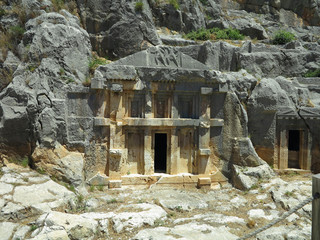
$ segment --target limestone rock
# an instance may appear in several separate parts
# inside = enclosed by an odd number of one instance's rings
[[[274,240],[295,239],[299,240],[308,239],[311,237],[311,229],[302,228],[302,227],[293,226],[287,227],[282,226],[278,227],[273,227],[265,231],[258,234],[256,238],[263,240],[270,240],[268,239]]]
[[[232,158],[233,164],[244,166],[257,167],[257,166],[265,164],[265,163],[257,154],[254,148],[250,139],[248,138],[235,138],[234,141],[235,145],[234,145]]]
[[[13,73],[14,73],[14,72],[18,67],[21,62],[19,58],[14,55],[10,50],[7,54],[7,57],[3,64],[3,67],[7,70]]]
[[[42,184],[26,186],[17,186],[14,191],[13,198],[14,201],[21,204],[25,206],[32,206],[36,207],[38,204],[41,205],[41,203],[48,203],[48,207],[50,205],[49,201],[58,201],[62,203],[66,201],[65,197],[74,197],[74,193],[71,192],[64,187],[58,184],[51,180]]]
[[[270,156],[268,155],[261,156],[262,158],[267,159],[273,159],[273,154],[271,150],[275,145],[274,139],[276,127],[275,124],[275,118],[277,110],[282,106],[286,106],[287,108],[294,107],[287,94],[274,79],[262,79],[258,85],[254,89],[248,101],[247,107],[249,120],[248,123],[249,133],[255,133],[251,135],[251,140],[256,149],[259,155],[259,150],[270,149]],[[264,126],[263,128],[260,126]]]
[[[201,198],[202,197],[194,193],[182,191],[160,190],[158,190],[158,191],[146,194],[144,197],[158,199],[159,202],[162,207],[167,208],[174,210],[177,210],[190,211],[194,209],[201,209],[209,207],[205,200]],[[181,199],[185,199],[182,203]]]
[[[27,211],[27,209],[21,205],[10,202],[6,203],[0,212],[0,219],[2,220],[6,220],[13,219],[20,220],[25,218],[36,213],[39,213],[36,211]]]
[[[310,182],[300,182],[296,181],[298,182],[291,182],[290,184],[286,183],[285,182],[280,185],[276,186],[274,186],[270,189],[270,193],[271,193],[275,203],[279,203],[281,205],[283,209],[288,210],[292,209],[294,207],[307,198],[308,194],[311,190],[312,187]],[[306,216],[306,217],[311,216],[311,204],[309,204],[304,207],[302,212],[300,209],[299,213]]]
[[[13,190],[13,186],[11,184],[7,184],[2,182],[0,182],[0,195],[3,195],[9,193]]]
[[[248,211],[248,217],[252,219],[262,218],[266,219],[270,221],[271,220],[273,220],[273,216],[269,215],[268,217],[265,213],[264,210],[260,209],[252,209]]]
[[[19,47],[20,54],[24,56],[25,62],[20,64],[15,72],[13,80],[6,89],[1,92],[0,97],[1,101],[0,106],[1,119],[0,124],[0,141],[17,149],[25,155],[30,155],[30,146],[38,142],[47,146],[53,146],[57,140],[62,142],[66,140],[66,120],[62,112],[57,110],[54,99],[64,98],[66,89],[71,87],[66,85],[71,81],[81,84],[86,78],[88,74],[88,66],[91,55],[91,46],[87,32],[80,27],[72,17],[64,12],[61,12],[67,16],[56,13],[45,13],[35,18],[28,21],[25,26],[27,31],[24,33],[23,40]]]
[[[237,18],[231,21],[230,23],[230,27],[240,30],[238,31],[244,35],[251,37],[252,39],[256,38],[261,40],[262,39],[266,39],[269,37],[268,36],[265,30],[262,26],[251,19],[245,18]]]
[[[199,29],[205,27],[205,18],[198,0],[197,1],[186,0],[178,3],[178,10],[171,4],[167,2],[160,3],[160,4],[156,3],[152,3],[151,6],[153,11],[152,12],[155,18],[155,23],[160,26],[163,26],[176,31],[181,31],[188,32]]]
[[[22,225],[21,225],[18,227],[17,228],[13,236],[13,239],[24,239],[26,238],[26,234],[30,231],[30,226]]]
[[[120,58],[147,48],[151,46],[161,44],[161,40],[157,34],[152,18],[152,14],[147,1],[143,1],[143,9],[141,12],[135,10],[135,1],[128,1],[124,2],[119,0],[115,1],[114,0],[86,1],[78,1],[80,9],[80,14],[86,29],[91,36],[91,40],[93,43],[93,48],[103,56],[107,55],[112,58]]]
[[[99,172],[100,173],[98,173],[94,176],[88,180],[88,184],[95,186],[107,186],[109,181],[109,177],[104,174],[103,174]]]
[[[121,212],[116,215],[112,218],[113,224],[113,229],[118,233],[124,231],[124,230],[129,231],[132,229],[141,227],[144,225],[154,226],[156,220],[162,220],[166,219],[166,217],[167,213],[160,207],[156,205],[143,203],[141,204],[129,205],[125,206],[129,209],[134,210],[141,210],[138,212]]]
[[[43,14],[36,18],[28,21],[26,25],[27,32],[24,34],[25,45],[30,44],[28,56],[30,60],[37,61],[41,60],[45,56],[49,56],[49,58],[58,58],[62,60],[65,65],[63,68],[66,69],[65,74],[77,81],[84,81],[88,73],[89,58],[91,55],[91,48],[89,40],[89,34],[79,26],[70,15],[65,16],[55,13],[46,13],[48,14]]]
[[[93,239],[95,234],[97,230],[98,224],[96,221],[87,219],[76,215],[57,212],[52,211],[48,214],[44,214],[37,219],[36,224],[39,226],[45,226],[33,232],[32,237],[36,237],[36,239],[43,239],[42,237],[47,234],[50,234],[52,239],[57,239],[54,237],[58,236],[63,239],[69,239],[66,237],[70,237],[70,239]]]
[[[229,223],[245,224],[245,220],[241,218],[234,216],[226,216],[222,214],[210,213],[206,213],[208,214],[199,214],[194,216],[190,218],[186,218],[176,219],[174,222],[174,224],[180,224],[187,221],[199,221],[199,220],[222,225]]]
[[[248,190],[257,183],[259,179],[268,179],[275,175],[273,171],[268,164],[267,165],[266,163],[256,167],[243,167],[236,165],[232,165],[232,175],[231,180],[234,186],[239,189],[244,190]]]
[[[3,240],[10,240],[14,232],[14,230],[18,225],[19,224],[8,222],[0,222],[0,238]]]
[[[230,233],[226,227],[218,227],[216,228],[208,225],[195,223],[190,223],[183,225],[179,225],[172,228],[163,227],[159,227],[154,229],[148,229],[140,231],[136,236],[131,239],[134,240],[143,240],[147,239],[162,240],[168,240],[181,239],[181,238],[189,240],[196,239],[215,239],[228,240],[237,239],[238,237]]]
[[[77,187],[84,183],[83,170],[84,165],[84,161],[83,154],[76,152],[70,152],[58,143],[54,149],[41,148],[41,147],[36,148],[33,153],[32,156],[34,162],[37,167],[44,170],[51,175],[55,176],[59,179],[66,181]]]
[[[58,229],[59,230],[48,231],[50,232],[41,233],[30,239],[37,240],[57,240],[55,239],[64,240],[70,240],[70,239],[67,232],[66,231],[61,229],[62,230]]]

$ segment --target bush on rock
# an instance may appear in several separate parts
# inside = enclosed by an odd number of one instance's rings
[[[295,35],[292,33],[286,31],[280,30],[282,31],[278,31],[275,35],[272,41],[274,43],[272,44],[278,45],[282,45],[290,42],[294,40],[295,40]]]

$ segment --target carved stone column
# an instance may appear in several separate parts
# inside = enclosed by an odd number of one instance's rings
[[[212,92],[212,88],[201,88],[200,103],[200,114],[199,121],[200,119],[199,133],[199,144],[198,165],[198,174],[208,174],[210,173],[210,169],[208,169],[209,160],[211,153],[211,151],[209,147],[210,139],[210,107],[211,99],[210,97]]]
[[[144,174],[147,175],[153,175],[154,173],[154,160],[152,152],[152,133],[150,128],[146,128],[144,132]]]

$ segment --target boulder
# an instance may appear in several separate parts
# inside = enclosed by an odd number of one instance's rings
[[[248,190],[254,186],[258,183],[259,179],[269,179],[274,176],[274,172],[273,171],[268,164],[264,164],[256,167],[244,167],[236,165],[232,165],[232,170],[231,181],[234,187],[235,187],[241,190]]]
[[[64,187],[50,180],[50,181],[40,184],[35,184],[28,186],[20,186],[16,187],[13,196],[13,200],[17,203],[21,204],[24,208],[29,207],[35,208],[38,211],[48,211],[54,208],[65,205],[70,199],[75,197],[75,194],[70,191]]]
[[[112,218],[114,231],[118,233],[124,231],[129,231],[135,228],[139,228],[145,225],[153,226],[155,223],[155,221],[164,220],[166,219],[167,213],[160,207],[156,205],[143,203],[141,204],[132,204],[119,208],[120,212],[122,208],[130,209],[130,211],[121,212],[117,214]]]
[[[260,24],[249,18],[244,17],[242,18],[237,18],[233,20],[230,21],[229,26],[232,28],[239,30],[240,33],[246,36],[248,36],[252,39],[254,39],[255,38],[260,40],[269,38],[265,30]]]
[[[84,167],[84,157],[82,153],[76,152],[69,152],[66,148],[59,144],[57,144],[54,149],[50,149],[38,147],[33,151],[32,158],[36,167],[43,170],[52,176],[54,176],[58,179],[68,182],[74,186],[77,187],[84,183],[83,169]]]
[[[78,0],[78,5],[80,9],[80,15],[87,31],[89,32],[94,50],[98,52],[102,56],[107,56],[111,58],[120,58],[142,50],[152,46],[161,44],[161,41],[156,31],[153,21],[151,11],[147,0],[143,0],[143,9],[140,11],[135,9],[135,1],[128,1],[124,2],[119,0],[101,0],[97,1],[93,0],[88,1]]]
[[[232,163],[241,166],[245,166],[256,167],[265,164],[265,162],[259,157],[254,148],[250,139],[248,138],[235,138],[234,141],[233,151],[231,159],[232,159]]]
[[[180,47],[179,50],[183,53],[192,57],[197,60],[206,65],[210,68],[214,70],[225,71],[235,71],[237,68],[237,55],[238,47],[235,46],[223,41],[219,41],[214,43],[209,41],[205,41],[202,45],[198,46],[192,46]]]

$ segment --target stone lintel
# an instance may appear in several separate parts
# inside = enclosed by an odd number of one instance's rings
[[[161,118],[129,118],[124,118],[122,124],[120,125],[125,126],[165,126],[169,127],[186,126],[193,126],[198,127],[201,123],[199,119],[183,119]],[[98,117],[94,118],[94,126],[110,126],[111,122],[114,122],[107,118],[101,118]],[[213,127],[220,127],[224,125],[224,120],[222,119],[210,119],[210,126]]]
[[[204,95],[208,95],[213,93],[213,88],[201,87],[201,94]]]
[[[123,125],[132,126],[165,126],[169,127],[182,126],[199,126],[199,120],[197,119],[180,119],[160,118],[146,119],[144,118],[127,118],[123,120]]]

